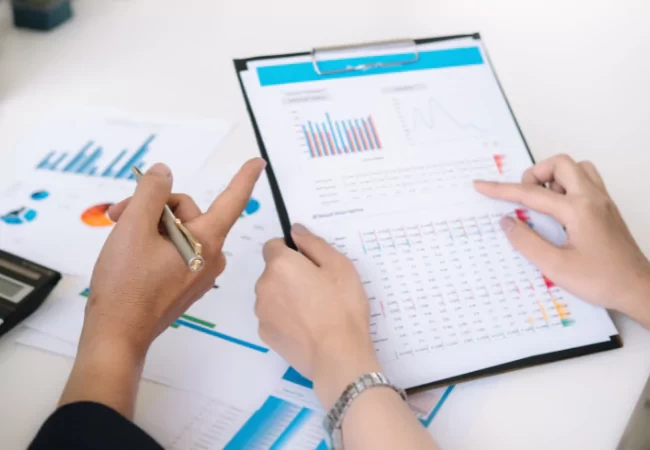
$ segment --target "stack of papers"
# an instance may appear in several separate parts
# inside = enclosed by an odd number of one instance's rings
[[[133,164],[144,170],[157,161],[165,161],[174,172],[175,190],[189,193],[204,211],[239,168],[234,166],[214,171],[202,170],[204,163],[230,129],[229,122],[187,123],[140,121],[100,113],[77,112],[61,114],[40,126],[20,147],[19,177],[0,197],[0,248],[65,273],[65,277],[44,305],[25,322],[26,328],[18,336],[17,342],[74,358],[76,354],[93,265],[113,225],[106,215],[107,206],[131,195],[136,185],[128,170]],[[223,246],[229,263],[214,289],[197,302],[154,342],[148,354],[143,377],[169,387],[160,398],[137,413],[136,421],[166,447],[177,449],[196,448],[327,448],[322,422],[324,413],[312,391],[310,382],[294,370],[258,337],[254,287],[265,266],[260,252],[265,241],[283,235],[267,178],[262,176],[249,203]],[[445,388],[414,396],[411,407],[427,427],[452,389]]]

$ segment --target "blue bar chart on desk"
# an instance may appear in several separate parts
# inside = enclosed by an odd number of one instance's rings
[[[308,449],[325,450],[330,449],[323,424],[325,413],[318,405],[318,401],[313,394],[313,383],[291,367],[283,375],[280,386],[248,420],[224,449],[231,450],[244,448],[254,450],[271,449],[269,450]],[[454,386],[449,386],[409,397],[409,406],[424,427],[428,427],[434,419],[453,390]]]
[[[134,166],[144,171],[146,163],[144,159],[147,155],[156,135],[150,135],[134,152],[124,148],[111,158],[110,153],[104,151],[103,147],[99,144],[90,139],[75,152],[50,150],[36,166],[36,170],[41,170],[106,178],[123,179],[133,180],[134,178],[130,168]]]

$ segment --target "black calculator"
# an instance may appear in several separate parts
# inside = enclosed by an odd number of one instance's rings
[[[31,314],[39,307],[61,279],[61,274],[57,272],[0,250],[0,336],[6,333]]]

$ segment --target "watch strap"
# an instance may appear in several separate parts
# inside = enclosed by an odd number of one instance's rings
[[[334,447],[338,447],[342,446],[341,425],[345,414],[355,399],[365,391],[375,387],[388,387],[396,391],[405,402],[407,398],[405,391],[392,384],[384,374],[377,372],[362,375],[348,385],[323,421],[324,427],[331,439]]]

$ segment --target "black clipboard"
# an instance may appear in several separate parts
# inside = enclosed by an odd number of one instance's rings
[[[521,369],[614,349],[623,348],[623,342],[619,334],[610,336],[610,340],[585,346],[528,357],[502,364],[410,388],[406,391],[412,393],[450,385]],[[265,145],[249,98],[242,79],[241,73],[248,70],[248,63],[261,60],[305,56],[311,55],[314,61],[317,49],[310,52],[303,52],[252,57],[244,59],[234,59],[234,65],[236,70],[248,113],[252,123],[260,153],[267,163],[266,171],[287,245],[292,248],[297,249],[291,237],[291,222]],[[484,49],[490,67],[495,77],[497,84],[532,162],[535,160],[492,64],[486,49]],[[416,45],[466,38],[481,40],[480,33],[477,33],[407,40]],[[331,48],[335,50],[347,48],[344,46]],[[317,62],[314,63],[316,71],[320,73]],[[374,45],[370,43],[361,45]]]

